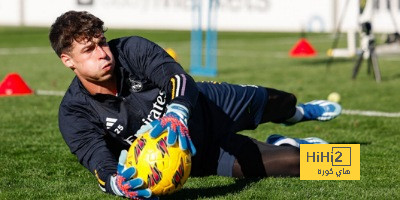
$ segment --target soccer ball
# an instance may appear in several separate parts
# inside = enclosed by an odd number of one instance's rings
[[[152,194],[157,196],[171,194],[181,189],[188,178],[191,170],[191,154],[186,150],[182,150],[177,143],[172,146],[167,146],[167,131],[164,131],[160,136],[154,139],[150,137],[148,132],[137,138],[128,150],[127,160],[125,164],[127,168],[132,166],[137,169],[137,173],[135,177],[141,177],[144,181],[144,187],[148,187],[152,192]]]

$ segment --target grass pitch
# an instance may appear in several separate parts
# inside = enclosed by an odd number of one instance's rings
[[[299,38],[299,34],[283,33],[235,33],[221,32],[218,36],[218,76],[214,78],[194,77],[196,81],[208,80],[223,81],[240,84],[254,84],[281,89],[296,94],[300,103],[316,99],[325,99],[329,93],[335,91],[341,93],[343,109],[352,110],[372,110],[386,112],[400,112],[400,55],[378,57],[382,75],[382,82],[377,84],[371,75],[366,74],[366,63],[364,62],[356,80],[350,80],[354,59],[335,59],[330,67],[326,68],[327,58],[324,53],[332,45],[333,37],[329,34],[307,34],[307,38],[318,52],[318,56],[311,58],[289,59],[288,52]],[[352,115],[343,115],[333,121],[324,123],[310,122],[288,127],[274,124],[265,124],[253,131],[241,132],[263,141],[273,132],[295,137],[318,136],[332,143],[361,143],[361,181],[301,181],[297,178],[238,179],[213,176],[201,178],[190,178],[181,191],[164,198],[171,199],[359,199],[400,199],[399,140],[399,118],[375,117]],[[58,106],[62,97],[58,96],[33,96],[0,97],[0,199],[121,199],[101,192],[98,187],[96,179],[85,169],[69,151],[59,132],[57,118]],[[22,28],[0,27],[0,78],[11,72],[18,72],[33,89],[62,91],[66,89],[73,77],[73,73],[63,66],[51,49],[47,38],[48,28]],[[109,39],[121,36],[140,35],[156,42],[162,46],[172,48],[177,52],[179,61],[185,69],[189,70],[190,58],[190,32],[172,31],[116,30],[110,29],[106,34]],[[345,47],[345,36],[341,36],[340,46]]]

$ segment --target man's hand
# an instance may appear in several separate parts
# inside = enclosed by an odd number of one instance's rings
[[[158,137],[163,131],[167,129],[168,133],[167,140],[167,145],[171,146],[175,144],[178,138],[179,140],[179,145],[181,149],[190,151],[192,156],[196,154],[196,150],[190,138],[189,131],[187,126],[188,114],[188,110],[184,105],[173,103],[167,107],[167,110],[165,115],[159,119],[153,121],[149,124],[141,127],[139,131],[135,134],[138,136],[150,130],[150,137],[154,138]]]
[[[132,177],[136,174],[136,170],[134,167],[130,167],[125,169],[124,165],[127,157],[127,152],[126,150],[122,150],[119,159],[119,161],[117,169],[117,173],[115,176],[111,176],[110,181],[111,188],[114,194],[118,196],[123,196],[132,199],[142,199],[151,197],[152,193],[150,189],[137,189],[143,185],[143,180],[140,178],[134,178]]]

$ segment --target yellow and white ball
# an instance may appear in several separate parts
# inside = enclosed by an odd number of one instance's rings
[[[340,94],[336,92],[333,92],[329,94],[327,98],[327,100],[338,103],[340,102],[341,98]]]

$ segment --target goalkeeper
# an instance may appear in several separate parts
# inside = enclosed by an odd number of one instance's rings
[[[164,130],[168,130],[167,143],[171,145],[178,142],[182,149],[188,149],[192,155],[192,176],[217,175],[239,177],[293,176],[299,176],[299,143],[324,143],[316,138],[309,138],[305,140],[294,139],[276,135],[269,137],[266,143],[236,133],[242,130],[254,129],[260,124],[268,122],[288,124],[289,125],[308,120],[328,121],[338,116],[341,111],[340,105],[326,101],[314,101],[304,104],[297,104],[295,95],[283,91],[259,86],[239,85],[224,83],[197,83],[158,45],[146,39],[137,36],[118,38],[107,42],[104,35],[105,29],[102,20],[87,12],[69,11],[58,17],[51,27],[49,37],[52,47],[65,66],[73,71],[75,75],[60,105],[59,112],[59,125],[60,131],[71,152],[76,155],[80,163],[96,176],[102,191],[131,198],[144,198],[151,197],[151,190],[140,188],[143,180],[132,177],[136,169],[132,168],[125,169],[117,162],[124,163],[125,156],[124,152],[140,134],[149,131],[151,136],[156,137]]]

